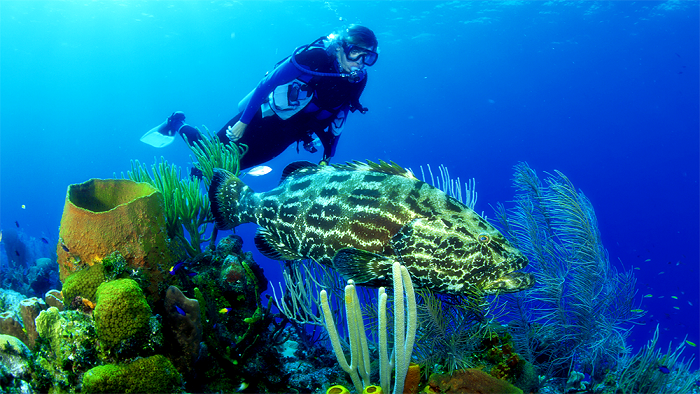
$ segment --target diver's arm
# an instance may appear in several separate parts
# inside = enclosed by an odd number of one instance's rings
[[[235,141],[239,140],[243,135],[248,125],[264,101],[276,87],[290,82],[300,76],[302,72],[287,59],[279,66],[274,69],[263,78],[255,89],[242,114],[239,121],[227,129],[226,135],[230,140]]]
[[[323,157],[322,161],[327,164],[330,160],[335,154],[336,149],[337,145],[340,135],[335,135],[331,129],[330,125],[327,129],[317,132],[316,133],[323,146]]]
[[[303,73],[287,59],[279,66],[266,75],[260,82],[254,91],[244,110],[240,120],[239,121],[248,125],[264,101],[274,89],[278,86],[286,84],[299,77]]]
[[[359,99],[362,94],[367,83],[368,76],[366,75],[360,83],[355,95],[350,101],[350,109],[352,112],[359,111],[363,114],[367,112],[368,108],[364,107],[360,104]]]

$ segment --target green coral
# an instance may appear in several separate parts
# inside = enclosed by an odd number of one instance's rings
[[[94,311],[95,327],[100,342],[110,348],[115,346],[126,340],[138,340],[141,336],[149,334],[149,323],[151,315],[151,311],[142,291],[134,280],[128,279],[121,279],[104,283],[97,289],[97,304]]]
[[[182,380],[180,374],[168,359],[161,355],[156,355],[151,357],[138,359],[128,364],[111,364],[93,368],[84,374],[82,382],[82,392],[87,393],[166,393],[182,392]]]
[[[73,273],[67,277],[63,285],[62,293],[66,305],[70,305],[73,299],[77,296],[93,301],[96,299],[96,292],[98,288],[105,280],[105,274],[103,264],[94,264],[94,265]]]

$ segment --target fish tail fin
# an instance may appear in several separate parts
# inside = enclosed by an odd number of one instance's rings
[[[238,178],[233,174],[225,170],[219,169],[215,169],[213,178],[208,192],[211,205],[211,209],[215,222],[217,228],[223,230],[234,228],[240,224],[250,222],[244,216],[246,209],[244,202],[246,196],[254,192]]]

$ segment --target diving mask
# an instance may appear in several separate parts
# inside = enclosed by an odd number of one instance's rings
[[[374,65],[378,58],[378,53],[374,51],[352,44],[344,44],[343,46],[346,57],[349,61],[355,62],[362,59],[364,65],[370,66]]]

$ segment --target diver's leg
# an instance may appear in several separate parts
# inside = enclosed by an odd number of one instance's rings
[[[178,131],[184,124],[185,117],[184,113],[180,111],[176,111],[171,115],[162,123],[157,127],[158,133],[168,136],[174,136]]]
[[[242,156],[240,164],[241,169],[250,168],[268,161],[281,154],[284,150],[298,139],[293,126],[289,121],[285,121],[276,116],[271,116],[262,118],[258,112],[248,125],[242,137],[236,142],[240,144],[245,144],[248,148],[246,153]]]

